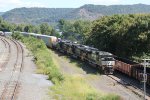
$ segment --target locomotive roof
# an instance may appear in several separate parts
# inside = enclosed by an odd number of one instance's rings
[[[96,48],[90,47],[86,45],[81,45],[77,47],[80,48],[82,50],[84,50],[88,52],[94,51],[98,51],[98,49]]]
[[[111,56],[114,55],[108,52],[102,51],[98,51],[99,55],[106,55]]]

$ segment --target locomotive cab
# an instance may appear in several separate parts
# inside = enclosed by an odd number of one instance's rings
[[[104,68],[103,69],[105,74],[113,74],[114,69],[113,68],[115,64],[115,59],[112,57],[105,57],[100,59],[103,61],[101,61],[102,65]]]

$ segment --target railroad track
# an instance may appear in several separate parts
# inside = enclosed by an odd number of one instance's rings
[[[10,54],[11,53],[10,46],[9,42],[5,39],[1,37],[0,36],[0,40],[4,43],[5,47],[5,48],[9,48],[6,50],[8,50],[8,54],[7,51],[4,51],[2,55],[4,56],[2,57],[3,59],[0,64],[1,66],[0,67],[0,71],[4,70],[5,69],[5,65],[8,63]],[[5,59],[4,57],[5,55]]]
[[[113,75],[107,75],[107,76],[115,81],[119,84],[133,92],[133,93],[137,95],[142,99],[143,99],[143,91],[135,86],[124,80],[121,80],[116,77]],[[149,95],[150,94],[146,94],[149,96],[146,96],[147,100],[150,100]]]
[[[13,66],[13,69],[10,76],[9,80],[5,83],[4,88],[1,95],[0,96],[0,100],[15,100],[17,96],[17,92],[20,85],[19,81],[21,72],[22,72],[23,66],[24,57],[23,54],[24,56],[24,51],[22,45],[18,42],[14,40],[10,39],[11,42],[16,46],[17,54],[15,62],[15,64],[11,66]],[[5,43],[9,43],[10,46],[10,42],[8,42],[8,40],[4,38],[3,38],[5,42]]]
[[[4,43],[5,47],[6,48],[7,48],[7,44],[5,40],[4,39],[0,37],[1,41]]]

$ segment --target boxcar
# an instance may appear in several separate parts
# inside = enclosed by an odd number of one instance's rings
[[[36,35],[38,34],[34,33],[22,32],[20,32],[22,35],[27,37],[32,36],[36,38]]]
[[[57,38],[54,36],[50,36],[46,35],[36,34],[36,37],[39,39],[43,40],[46,45],[51,48],[53,48],[54,44],[55,46],[57,42]]]

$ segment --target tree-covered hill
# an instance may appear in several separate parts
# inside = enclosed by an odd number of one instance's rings
[[[73,10],[72,8],[15,8],[17,9],[13,9],[9,11],[2,15],[3,19],[9,22],[14,23],[23,23],[38,24],[47,22],[48,23],[53,23],[58,22],[61,18],[65,17],[63,16]]]
[[[134,4],[136,5],[112,5],[108,6],[102,5],[85,5],[79,8],[43,8],[19,8],[11,10],[3,14],[2,17],[6,20],[12,23],[24,23],[39,24],[45,22],[52,24],[53,23],[57,22],[61,19],[72,20],[79,19],[83,19],[94,20],[100,17],[108,15],[119,14],[126,14],[143,13],[150,13],[150,5],[138,4]]]

